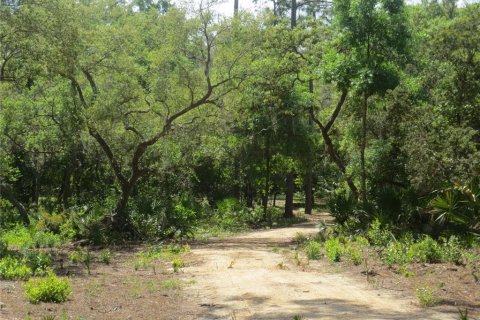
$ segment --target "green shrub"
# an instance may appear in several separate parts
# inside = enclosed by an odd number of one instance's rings
[[[346,245],[345,249],[345,253],[349,260],[355,265],[359,265],[362,263],[363,259],[361,248],[357,243],[351,242]]]
[[[62,244],[62,240],[60,236],[52,233],[50,232],[35,232],[33,236],[33,238],[34,246],[38,248],[50,248],[58,246]]]
[[[457,263],[460,263],[462,254],[462,246],[459,240],[456,236],[451,236],[448,240],[443,242],[442,247],[442,260],[445,261]]]
[[[352,212],[354,211],[357,202],[354,196],[349,193],[344,192],[342,193],[336,193],[331,196],[327,201],[327,205],[331,214],[335,219],[338,224],[343,225],[351,218]]]
[[[1,239],[0,240],[0,259],[8,254],[8,246],[6,241]]]
[[[182,268],[186,265],[185,264],[184,260],[178,257],[172,261],[173,272],[179,272],[181,268]]]
[[[440,245],[433,239],[427,235],[422,240],[418,242],[413,244],[408,250],[407,256],[409,261],[433,263],[442,262],[442,249]]]
[[[416,294],[419,301],[422,306],[427,307],[433,306],[438,304],[442,301],[440,299],[434,295],[434,293],[432,289],[428,287],[420,287],[416,289]]]
[[[66,301],[71,293],[72,289],[69,280],[65,278],[58,278],[54,273],[49,273],[46,278],[41,278],[31,279],[24,285],[25,289],[26,296],[31,303],[48,302],[60,303]]]
[[[103,263],[107,264],[108,266],[110,263],[112,258],[112,254],[110,250],[109,249],[105,249],[100,253],[99,260]]]
[[[320,259],[321,255],[321,248],[320,244],[316,241],[313,240],[308,242],[305,248],[306,256],[307,254],[308,259],[312,260],[316,260]]]
[[[386,248],[382,251],[381,256],[383,263],[390,267],[396,264],[403,264],[408,262],[407,253],[409,249],[408,245],[401,241],[393,241],[388,244]]]
[[[72,263],[80,263],[84,264],[87,269],[87,273],[90,274],[90,268],[91,264],[93,261],[93,256],[89,250],[81,250],[81,249],[69,253],[68,256],[69,258]]]
[[[334,239],[330,239],[325,242],[325,253],[328,260],[332,262],[336,262],[340,261],[341,256],[343,252],[342,244],[340,242],[338,238],[332,238]]]
[[[28,267],[24,260],[19,260],[15,258],[10,256],[6,256],[0,260],[0,279],[12,280],[17,279],[22,279],[27,280],[32,274],[32,268]]]
[[[1,237],[2,240],[6,242],[9,247],[15,247],[19,249],[26,249],[34,247],[35,243],[33,238],[29,230],[25,226],[21,225],[18,225],[4,233]]]
[[[52,265],[53,260],[51,255],[47,253],[43,252],[33,251],[27,251],[24,255],[26,259],[26,263],[28,267],[32,270],[35,275],[44,275],[47,271]]]
[[[377,218],[376,220],[375,220],[371,223],[367,234],[368,238],[369,239],[371,244],[377,246],[385,246],[389,243],[392,238],[391,232],[386,228],[382,228],[381,223]]]

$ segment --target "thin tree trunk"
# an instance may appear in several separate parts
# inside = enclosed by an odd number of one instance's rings
[[[291,27],[292,29],[296,27],[297,23],[297,2],[296,0],[292,0],[291,3]]]
[[[3,197],[11,203],[18,211],[20,215],[20,217],[23,223],[28,226],[30,222],[29,218],[29,214],[28,210],[25,205],[24,205],[19,201],[16,199],[13,193],[9,188],[5,186],[0,184],[0,196]]]
[[[291,218],[294,216],[293,213],[293,199],[295,187],[294,182],[294,178],[295,176],[293,171],[291,171],[287,174],[286,181],[286,189],[285,206],[284,217],[287,218]]]
[[[234,16],[237,16],[238,15],[239,7],[239,0],[234,0]]]
[[[310,155],[307,161],[307,167],[305,181],[305,214],[312,214],[313,204],[314,204],[313,193],[313,181],[312,177],[313,173],[312,166],[312,161]]]
[[[352,176],[348,175],[346,171],[346,168],[342,160],[338,154],[329,135],[329,131],[338,116],[347,96],[347,92],[343,91],[340,99],[330,119],[326,125],[323,125],[321,121],[315,117],[313,109],[310,109],[310,115],[312,120],[316,123],[320,130],[324,141],[327,152],[331,160],[335,163],[337,167],[345,178],[351,192],[355,199],[358,199],[358,190],[354,184]]]
[[[310,151],[307,156],[307,163],[305,179],[305,214],[312,214],[313,204],[314,204],[313,193],[313,161]],[[309,93],[313,93],[314,90],[313,85],[313,81],[311,78],[309,81]],[[311,127],[313,123],[311,117],[309,117],[309,126]],[[313,112],[313,110],[310,111]]]
[[[270,143],[270,136],[267,131],[267,133],[265,137],[265,164],[266,168],[265,177],[265,183],[262,202],[263,207],[264,219],[268,222],[270,223],[271,218],[267,215],[268,199],[270,191],[270,172],[271,168]]]
[[[366,179],[365,156],[366,143],[367,123],[367,118],[368,98],[367,94],[365,91],[364,96],[362,115],[362,131],[360,151],[361,165],[361,188],[360,192],[362,199],[364,206],[367,202]]]

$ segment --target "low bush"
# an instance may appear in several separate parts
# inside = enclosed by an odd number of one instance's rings
[[[328,260],[332,262],[336,262],[340,261],[341,256],[343,252],[343,247],[338,238],[332,238],[334,239],[330,239],[325,242],[325,253]]]
[[[42,275],[46,274],[47,270],[51,268],[53,260],[51,255],[47,253],[43,252],[33,251],[28,251],[24,254],[27,266],[32,270],[33,274],[38,275]]]
[[[24,226],[20,225],[16,225],[15,227],[7,231],[1,236],[1,240],[5,241],[9,247],[13,247],[19,249],[26,249],[31,248],[35,246],[35,242],[31,234],[28,229]]]
[[[363,260],[362,249],[360,245],[358,243],[354,242],[349,242],[345,247],[345,254],[351,262],[355,265],[359,265],[361,264]]]
[[[421,305],[425,307],[430,307],[439,304],[442,300],[437,297],[436,297],[432,289],[428,287],[420,287],[416,289],[416,293],[417,297],[418,298]]]
[[[424,236],[422,240],[411,245],[408,250],[407,257],[408,261],[420,262],[435,263],[441,262],[443,254],[442,247],[433,239],[429,235]]]
[[[321,255],[321,247],[319,243],[316,241],[312,240],[310,241],[309,241],[305,247],[305,251],[308,258],[308,259],[312,260],[316,260],[320,259]]]
[[[386,246],[392,239],[393,238],[391,232],[387,229],[389,228],[382,227],[381,222],[377,219],[370,224],[370,227],[367,234],[369,240],[372,245],[379,246]]]
[[[0,279],[11,280],[17,279],[21,279],[25,280],[29,278],[32,274],[32,269],[28,266],[24,260],[19,260],[14,257],[6,256],[0,260]]]
[[[52,233],[50,232],[46,232],[40,231],[42,232],[35,232],[32,238],[33,238],[33,242],[35,247],[38,248],[49,248],[56,247],[62,244],[62,240],[60,236]]]
[[[84,264],[87,269],[87,273],[90,275],[91,268],[90,270],[90,268],[94,258],[90,251],[89,250],[85,250],[79,249],[80,250],[73,251],[68,254],[69,260],[73,263],[80,263]]]
[[[25,293],[30,302],[36,304],[36,303],[45,302],[61,303],[67,300],[72,291],[71,287],[70,282],[67,278],[58,278],[54,273],[49,273],[46,278],[41,278],[31,279],[24,285],[25,289]]]
[[[179,270],[185,266],[185,264],[184,260],[178,257],[172,261],[172,266],[173,270],[175,273],[181,271]]]
[[[112,258],[112,254],[110,250],[106,249],[100,253],[99,260],[101,262],[108,265],[110,264]]]

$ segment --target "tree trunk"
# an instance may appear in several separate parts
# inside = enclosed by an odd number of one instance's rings
[[[366,143],[367,123],[367,119],[368,97],[365,91],[364,96],[362,115],[362,130],[360,150],[361,170],[361,179],[360,192],[362,199],[363,204],[366,205],[367,203],[366,179],[365,156]]]
[[[313,204],[314,204],[313,193],[313,160],[310,152],[308,152],[307,159],[307,164],[305,178],[305,214],[312,214]],[[309,81],[309,93],[313,93],[314,90],[313,85],[313,81],[311,78]],[[311,127],[313,123],[311,117],[309,117],[309,126]],[[312,113],[314,110],[309,111]]]
[[[292,29],[296,27],[297,21],[297,2],[296,0],[292,0],[291,3],[291,27]]]
[[[71,179],[73,172],[73,167],[69,166],[65,169],[65,170],[63,175],[61,188],[58,197],[58,201],[59,205],[61,205],[64,210],[68,208],[69,206],[69,199],[71,195],[72,191],[71,184]]]
[[[293,198],[295,189],[294,180],[294,173],[295,172],[291,171],[287,174],[286,181],[286,191],[285,204],[284,217],[287,218],[291,218],[294,216],[293,213]]]
[[[239,0],[234,0],[234,16],[237,16],[238,15],[239,7]]]
[[[305,214],[312,214],[313,204],[314,204],[313,193],[313,178],[312,161],[310,155],[307,160],[307,167],[305,181]]]
[[[20,215],[20,217],[24,225],[28,226],[30,222],[29,219],[29,213],[27,208],[20,202],[16,199],[12,191],[7,187],[3,185],[0,185],[0,196],[3,197],[11,203],[18,211]]]
[[[128,234],[132,236],[134,232],[134,228],[129,216],[128,211],[128,202],[134,187],[135,183],[130,182],[122,185],[120,198],[118,200],[115,208],[113,213],[112,226],[115,231]]]
[[[270,136],[267,131],[267,133],[265,137],[265,155],[264,153],[265,161],[265,182],[263,196],[262,201],[264,217],[265,221],[270,222],[270,217],[268,217],[267,212],[268,203],[268,199],[270,191],[270,172],[271,168],[270,143]]]
[[[346,168],[342,160],[336,151],[332,141],[328,133],[323,130],[322,131],[322,136],[328,153],[331,159],[336,165],[342,173],[342,174],[345,178],[351,192],[355,199],[358,199],[358,190],[353,181],[352,177],[346,173]]]
[[[254,192],[253,187],[250,181],[249,180],[246,184],[246,188],[245,193],[246,203],[247,207],[252,208],[254,207]]]

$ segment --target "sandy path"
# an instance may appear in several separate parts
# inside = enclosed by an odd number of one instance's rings
[[[304,271],[285,256],[281,249],[274,249],[288,246],[297,232],[308,233],[315,233],[315,222],[309,222],[294,227],[254,232],[196,246],[192,250],[193,262],[183,271],[186,278],[195,279],[194,284],[187,291],[200,306],[200,312],[193,317],[197,319],[292,319],[296,315],[300,315],[309,320],[316,319],[455,319],[456,315],[449,313],[441,313],[415,306],[413,297],[403,297],[400,292],[374,289],[365,282],[336,273]]]

